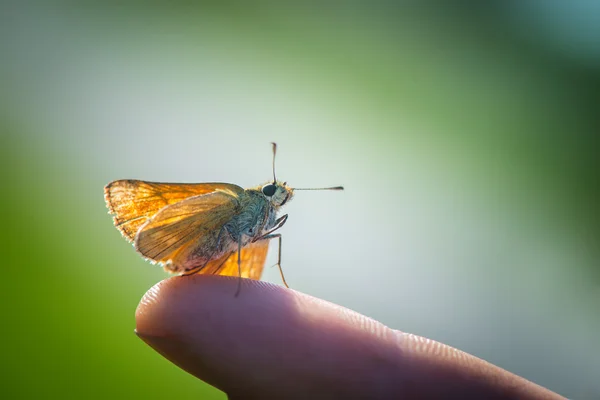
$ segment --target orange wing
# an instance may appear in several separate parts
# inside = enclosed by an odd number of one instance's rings
[[[264,265],[268,251],[269,244],[269,240],[263,240],[250,244],[241,249],[241,277],[260,280],[264,267]],[[200,269],[195,273],[202,274],[206,274],[232,276],[239,276],[237,260],[238,256],[237,252],[233,252],[222,257],[222,258],[209,262],[205,267]]]
[[[188,198],[213,192],[217,190],[239,195],[244,190],[236,185],[224,183],[199,183],[191,184],[169,183],[149,182],[137,180],[119,180],[109,183],[104,189],[106,203],[110,213],[114,215],[114,224],[128,241],[132,242],[140,227],[151,217],[164,207],[179,202]]]
[[[213,256],[218,244],[218,236],[224,225],[231,220],[233,216],[239,212],[240,204],[237,196],[230,193],[216,191],[208,194],[191,197],[174,204],[166,206],[159,211],[141,227],[135,237],[134,243],[136,250],[148,259],[157,262],[173,264],[169,267],[174,272],[182,272],[187,268],[208,262]]]

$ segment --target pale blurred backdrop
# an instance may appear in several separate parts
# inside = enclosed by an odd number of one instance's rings
[[[53,2],[37,1],[0,3],[0,114],[2,177],[6,184],[2,190],[4,275],[2,280],[3,336],[2,390],[7,398],[225,398],[223,394],[174,367],[134,336],[134,310],[144,292],[168,274],[141,259],[112,225],[103,201],[103,186],[111,180],[126,178],[182,182],[224,181],[250,187],[271,179],[271,141],[278,142],[277,176],[297,187],[345,185],[345,192],[300,192],[284,210],[291,215],[283,230],[283,269],[292,288],[361,312],[395,328],[453,345],[571,398],[600,398],[600,240],[600,197],[598,145],[600,89],[600,5],[591,1],[493,1],[467,8],[467,2],[433,1],[417,8],[412,2],[242,2],[236,4],[173,2]],[[281,284],[276,268],[267,268],[263,279]],[[267,266],[277,259],[273,248]]]

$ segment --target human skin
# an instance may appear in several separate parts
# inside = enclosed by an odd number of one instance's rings
[[[235,296],[239,278],[194,275],[167,279],[159,283],[147,292],[139,304],[136,314],[136,334],[163,356],[189,373],[227,393],[230,399],[326,399],[353,398],[386,399],[392,398],[463,399],[563,399],[559,395],[471,355],[432,340],[391,329],[376,321],[340,306],[282,287],[264,282],[243,279],[239,296]]]

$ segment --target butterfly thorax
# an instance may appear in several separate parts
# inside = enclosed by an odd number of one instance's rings
[[[232,241],[236,244],[241,241],[241,245],[244,246],[262,235],[274,225],[276,212],[273,206],[261,192],[253,189],[247,189],[238,199],[240,204],[239,207],[240,212],[233,217],[225,226],[225,228]]]

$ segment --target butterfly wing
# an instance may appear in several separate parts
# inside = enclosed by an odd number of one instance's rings
[[[128,241],[133,241],[137,232],[143,224],[165,206],[171,205],[191,197],[219,191],[239,195],[243,192],[242,188],[236,185],[224,183],[199,183],[191,184],[169,183],[149,182],[137,180],[119,180],[109,183],[104,189],[106,203],[110,213],[114,215],[114,224]]]
[[[241,249],[241,277],[260,280],[263,271],[266,258],[268,252],[269,240],[262,240],[249,244]],[[233,276],[239,276],[238,265],[238,255],[236,250],[221,259],[212,261],[196,273],[201,274],[207,274]]]
[[[224,234],[220,237],[225,224],[231,220],[240,210],[241,206],[237,195],[228,192],[216,191],[211,193],[192,197],[164,207],[143,225],[139,229],[134,240],[135,249],[146,258],[153,261],[167,264],[167,268],[174,272],[182,272],[190,268],[200,266],[220,256],[216,253],[221,239],[221,246],[224,240],[229,238]]]

